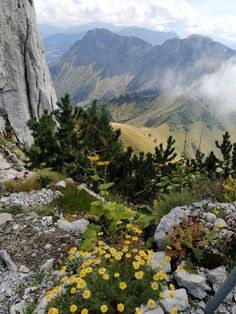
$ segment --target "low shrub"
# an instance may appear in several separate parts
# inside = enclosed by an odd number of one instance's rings
[[[108,245],[100,239],[92,251],[79,251],[74,247],[70,249],[67,264],[62,266],[61,271],[63,276],[58,286],[48,292],[46,297],[49,302],[48,314],[57,313],[118,313],[122,312],[127,313],[141,313],[140,304],[147,304],[150,310],[156,308],[158,300],[163,296],[163,291],[166,286],[167,275],[161,268],[155,272],[151,269],[150,264],[151,257],[155,253],[144,249],[141,237],[142,230],[137,227],[132,227],[129,223],[125,232],[121,236],[116,238],[116,243],[113,242]],[[162,261],[165,263],[171,258],[167,257]],[[174,290],[170,294],[171,299],[174,295]]]
[[[52,204],[65,214],[81,214],[89,212],[91,203],[96,200],[96,199],[86,192],[87,191],[81,190],[79,192],[77,186],[72,184],[68,184],[65,188],[60,191],[63,195],[55,199]]]

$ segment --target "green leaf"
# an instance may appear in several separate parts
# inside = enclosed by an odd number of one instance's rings
[[[112,187],[113,185],[114,187],[114,182],[109,182],[111,183],[105,183],[100,185],[99,187],[100,191],[106,191]]]
[[[91,179],[96,182],[97,182],[101,179],[100,178],[96,173],[95,175],[91,176]]]
[[[104,213],[104,208],[103,204],[99,201],[94,201],[96,202],[92,202],[90,206],[90,213],[93,215],[98,217],[99,219]]]

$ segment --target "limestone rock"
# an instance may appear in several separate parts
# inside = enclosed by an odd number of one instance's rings
[[[7,222],[9,222],[13,220],[13,218],[11,214],[5,213],[0,213],[0,226],[6,223]]]
[[[5,250],[0,250],[0,262],[1,262],[7,267],[8,271],[12,272],[14,272],[12,273],[17,272],[17,266],[14,264],[9,255]]]
[[[4,119],[12,126],[17,138],[21,141],[30,143],[31,139],[29,131],[26,126],[26,121],[32,117],[38,117],[46,109],[51,110],[55,108],[56,97],[44,55],[40,37],[37,28],[36,18],[33,0],[1,0],[0,5],[0,99],[0,108],[4,109]]]
[[[151,309],[147,306],[142,305],[141,308],[143,314],[164,314],[164,313],[160,306],[157,307],[153,309]]]
[[[74,232],[78,232],[78,233],[82,234],[86,231],[89,224],[89,221],[85,219],[82,219],[72,222],[72,227]]]
[[[180,223],[184,217],[188,217],[191,211],[188,207],[184,206],[182,207],[177,207],[171,210],[167,215],[163,216],[158,226],[157,227],[154,237],[154,239],[160,249],[165,249],[166,245],[166,241],[165,240],[166,236],[170,235],[176,225]]]
[[[67,232],[69,232],[73,231],[73,228],[72,223],[64,219],[59,219],[57,222],[57,224],[58,228],[63,230]]]
[[[175,278],[178,285],[179,286],[185,288],[188,292],[190,294],[194,296],[195,298],[202,299],[207,295],[206,291],[211,289],[210,288],[206,283],[206,279],[204,276],[196,274],[192,274],[186,271],[187,270],[184,270],[180,271],[176,271],[175,274]]]
[[[66,188],[66,184],[67,185],[65,181],[63,180],[60,181],[55,184],[55,187],[62,188]]]
[[[208,212],[204,214],[204,218],[207,222],[212,223],[214,223],[217,219],[216,215],[212,213]]]
[[[41,266],[40,270],[46,272],[50,271],[53,267],[54,263],[54,258],[47,260],[44,265]]]
[[[165,290],[163,293],[163,298],[160,302],[163,307],[165,312],[169,314],[171,314],[173,306],[177,308],[177,310],[182,311],[186,310],[189,306],[188,297],[185,289],[181,288],[183,289],[178,289],[174,291],[174,297],[172,298],[169,297],[170,290]]]
[[[209,271],[207,277],[208,281],[212,284],[214,292],[216,292],[220,287],[226,279],[227,278],[227,274],[226,269],[224,266],[220,266],[220,267],[213,269]]]
[[[171,265],[169,261],[165,261],[166,256],[165,252],[156,252],[154,256],[152,257],[151,266],[153,270],[155,270],[159,268],[161,266],[163,270],[167,273],[171,272]]]

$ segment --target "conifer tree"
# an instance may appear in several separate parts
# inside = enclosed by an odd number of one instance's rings
[[[223,136],[222,143],[220,144],[217,140],[215,143],[217,148],[220,149],[223,159],[219,164],[223,171],[223,176],[224,178],[228,177],[230,173],[231,163],[231,153],[233,146],[230,141],[230,137],[229,132],[225,132]]]
[[[56,123],[51,112],[50,115],[46,109],[43,115],[37,120],[35,117],[30,119],[27,124],[29,128],[32,132],[32,135],[34,139],[34,143],[26,153],[30,159],[33,167],[40,167],[43,163],[48,167],[55,167],[58,153],[59,152],[59,148],[57,140],[55,131]]]

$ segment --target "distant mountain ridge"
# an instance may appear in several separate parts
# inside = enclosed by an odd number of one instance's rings
[[[105,29],[96,29],[87,32],[85,36],[74,44],[69,51],[62,57],[60,62],[51,64],[50,69],[58,95],[62,95],[66,91],[70,93],[74,102],[89,101],[96,98],[101,99],[108,99],[114,96],[118,96],[137,92],[150,93],[168,92],[179,89],[183,86],[188,89],[191,86],[205,74],[213,73],[218,70],[221,65],[235,55],[235,51],[219,43],[215,42],[210,38],[199,35],[192,35],[185,39],[174,38],[166,41],[163,45],[157,46],[153,46],[141,39],[134,37],[121,36]]]
[[[150,44],[155,45],[159,45],[163,44],[166,40],[174,38],[179,38],[177,34],[173,32],[166,32],[154,31],[149,29],[137,27],[120,27],[107,23],[90,23],[88,24],[71,27],[65,29],[55,28],[50,29],[50,26],[44,25],[40,25],[42,32],[45,52],[48,63],[55,61],[59,61],[62,55],[70,49],[71,47],[77,40],[82,39],[86,32],[97,28],[104,29],[111,31],[120,35],[131,37],[136,37],[144,40]]]

